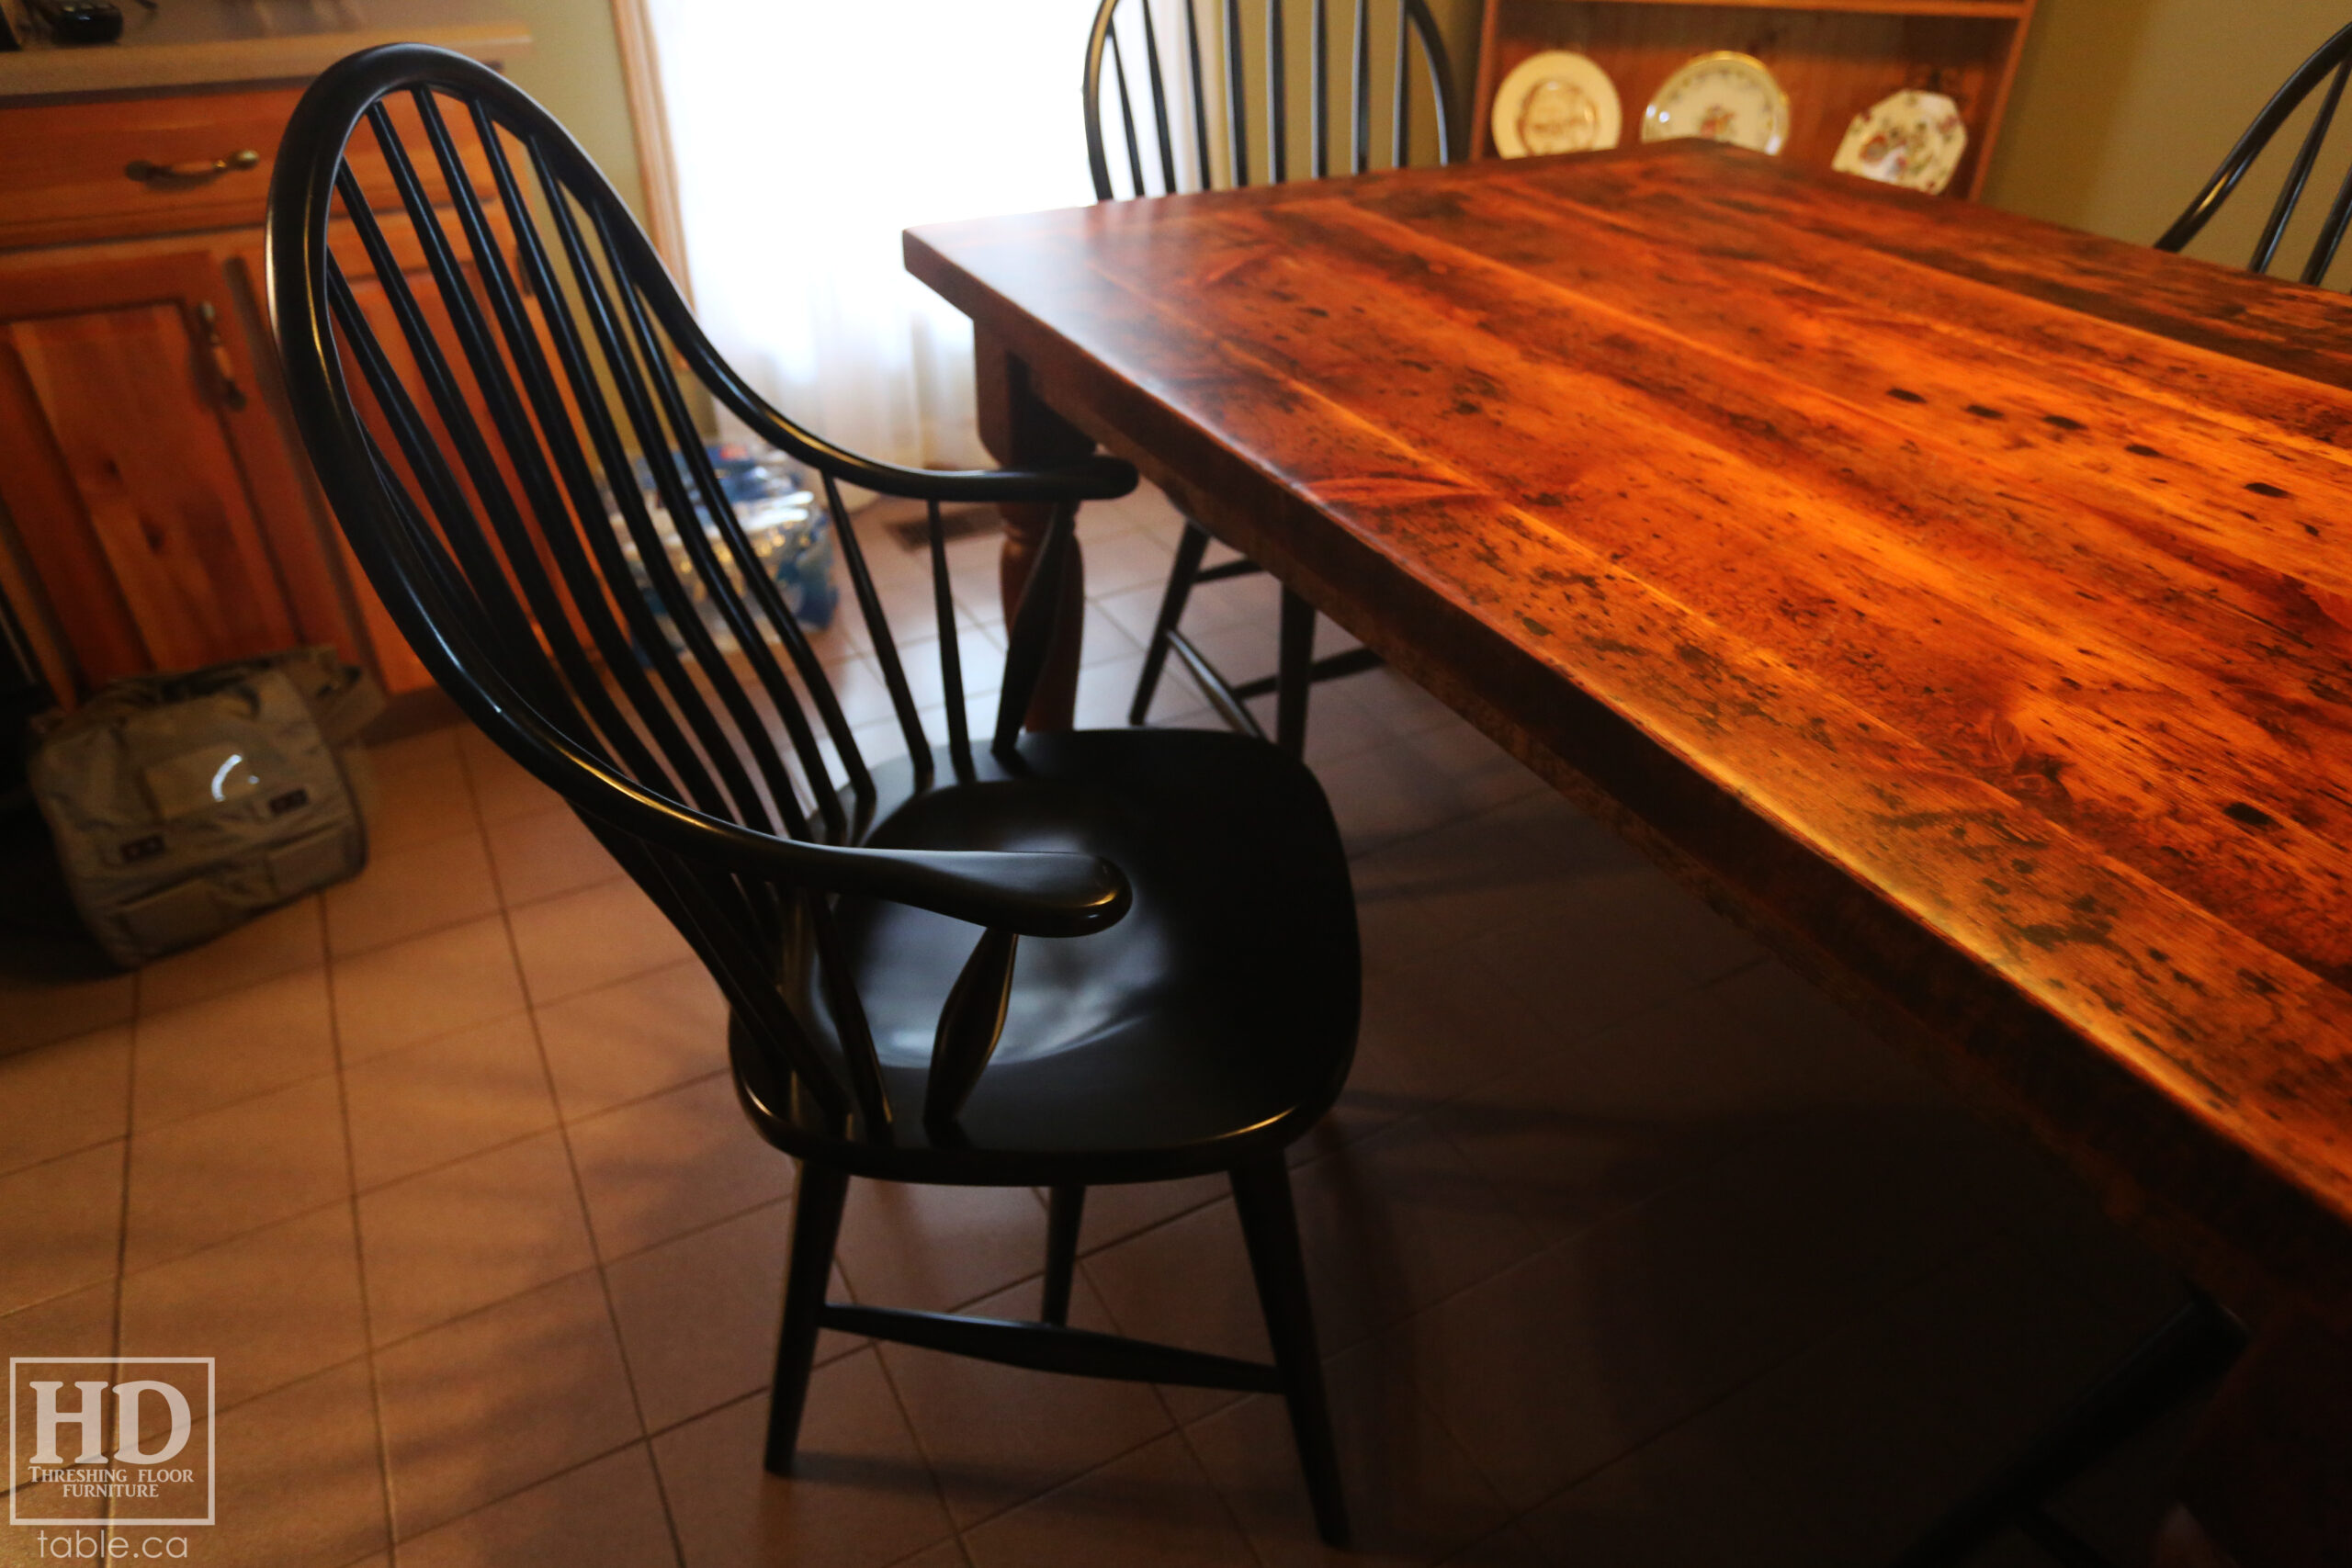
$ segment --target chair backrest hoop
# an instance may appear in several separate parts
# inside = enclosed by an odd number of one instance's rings
[[[393,621],[436,680],[491,739],[570,803],[701,956],[741,1024],[829,1134],[889,1142],[892,1114],[829,901],[803,874],[875,852],[850,848],[871,821],[876,788],[830,682],[726,495],[677,378],[682,367],[757,434],[814,470],[918,779],[928,781],[933,758],[842,486],[922,498],[950,756],[959,777],[974,772],[940,502],[1002,497],[1014,478],[1025,497],[1121,494],[1134,480],[1120,465],[1057,476],[954,475],[892,468],[834,446],[772,408],[718,355],[622,199],[559,123],[509,81],[469,58],[422,45],[390,45],[347,57],[317,77],[290,118],[271,183],[266,290],[295,419],[334,513]],[[356,139],[373,141],[399,197],[380,220],[346,156]],[[1025,712],[1028,688],[1009,669],[1001,708]],[[480,146],[462,149],[451,124],[469,126]],[[374,315],[359,298],[361,283],[382,297]]]

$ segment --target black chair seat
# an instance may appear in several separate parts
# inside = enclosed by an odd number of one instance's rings
[[[1080,850],[1113,860],[1131,880],[1134,906],[1117,925],[1088,936],[1023,941],[1000,1046],[956,1120],[955,1142],[941,1147],[923,1126],[923,1094],[943,1002],[979,934],[976,927],[901,904],[844,897],[836,908],[893,1109],[894,1148],[842,1142],[768,1109],[789,1105],[763,1052],[735,1052],[749,1109],[769,1140],[796,1154],[820,1141],[826,1156],[859,1174],[964,1184],[1096,1184],[1209,1172],[1291,1142],[1337,1098],[1351,1057],[1361,991],[1351,884],[1338,829],[1314,776],[1281,752],[1229,733],[1183,730],[1106,730],[1023,737],[1016,758],[978,754],[967,782],[946,778],[920,792],[904,763],[876,773],[887,808],[864,842],[899,849]]]

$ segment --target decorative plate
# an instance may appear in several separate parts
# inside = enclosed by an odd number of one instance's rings
[[[1645,107],[1640,135],[1645,142],[1699,136],[1771,154],[1780,152],[1790,130],[1789,98],[1763,62],[1748,55],[1721,51],[1691,59],[1670,75]]]
[[[1614,148],[1622,137],[1622,109],[1619,96],[1606,73],[1590,58],[1569,51],[1550,51],[1530,57],[1511,71],[1497,89],[1489,122],[1496,149],[1505,158]]]
[[[1853,119],[1832,163],[1835,170],[1930,194],[1939,194],[1950,185],[1967,145],[1968,134],[1956,103],[1944,94],[1904,89],[1883,99]]]

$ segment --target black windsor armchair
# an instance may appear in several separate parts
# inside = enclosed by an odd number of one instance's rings
[[[2288,77],[2233,145],[2221,165],[2179,219],[2154,243],[2157,249],[2177,253],[2199,234],[2226,202],[2277,134],[2324,79],[2328,85],[2272,205],[2247,266],[2254,272],[2267,272],[2299,205],[2352,72],[2352,26],[2346,26],[2329,38]],[[2323,283],[2352,217],[2352,172],[2348,170],[2318,230],[2298,280],[2313,286]]]
[[[1321,178],[1331,174],[1340,116],[1346,135],[1346,172],[1363,174],[1376,165],[1375,74],[1386,77],[1387,166],[1405,167],[1410,163],[1416,121],[1413,50],[1419,47],[1440,163],[1454,162],[1463,149],[1444,40],[1423,0],[1355,0],[1348,73],[1334,94],[1329,0],[1309,0],[1305,116],[1292,113],[1293,77],[1284,0],[1254,0],[1263,17],[1262,85],[1252,82],[1242,0],[1224,0],[1213,62],[1205,65],[1197,4],[1182,0],[1178,26],[1164,30],[1152,0],[1102,0],[1088,40],[1083,104],[1091,170],[1097,198],[1109,201],[1123,195],[1114,172],[1125,175],[1125,196],[1137,197],[1283,182],[1296,173]],[[1360,648],[1315,660],[1316,615],[1310,604],[1285,588],[1281,595],[1276,675],[1234,683],[1184,632],[1180,624],[1194,585],[1261,571],[1246,557],[1204,567],[1212,535],[1188,517],[1163,593],[1130,712],[1130,723],[1144,723],[1171,651],[1226,724],[1248,735],[1263,734],[1247,701],[1272,693],[1276,696],[1276,742],[1294,756],[1303,754],[1311,684],[1375,667],[1379,657]],[[1375,20],[1394,22],[1393,51],[1378,50],[1387,65],[1375,73]],[[1115,164],[1107,147],[1106,121],[1114,111],[1125,157]]]
[[[763,1138],[802,1161],[764,1461],[791,1470],[817,1334],[826,1327],[1049,1371],[1278,1393],[1286,1399],[1320,1529],[1336,1541],[1347,1529],[1283,1151],[1335,1100],[1352,1056],[1360,963],[1347,866],[1329,809],[1310,773],[1270,745],[1219,731],[1020,732],[1044,658],[1078,502],[1129,491],[1134,471],[1104,457],[1050,472],[924,472],[872,461],[834,446],[771,409],[713,350],[622,202],[561,127],[508,81],[458,54],[402,44],[350,56],[316,79],[290,120],[271,185],[269,299],[300,430],[342,529],[402,634],[474,724],[567,801],[695,950],[731,1006],[729,1053],[741,1103]],[[1069,1328],[1066,1323],[1085,1187],[1228,1172],[1275,1355],[1271,1366]],[[850,1178],[1049,1188],[1045,1286],[1036,1321],[1014,1323],[827,1302],[823,1297]],[[889,691],[906,755],[869,762],[808,643],[755,556],[705,452],[678,367],[755,432],[819,474],[853,592]],[[993,735],[968,733],[940,503],[1005,501],[1056,508],[1036,579],[1015,615]],[[925,736],[842,485],[927,502],[946,738]],[[345,155],[385,165],[403,211],[379,220]],[[640,492],[639,462],[676,529],[665,540]]]

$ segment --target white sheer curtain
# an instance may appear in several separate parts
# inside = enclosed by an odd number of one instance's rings
[[[882,458],[906,463],[985,464],[973,423],[968,321],[903,271],[899,231],[916,224],[1091,202],[1080,110],[1083,47],[1095,0],[649,0],[667,103],[695,309],[718,346],[776,406],[833,440]]]

